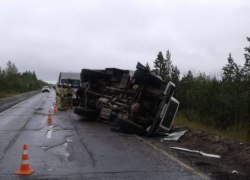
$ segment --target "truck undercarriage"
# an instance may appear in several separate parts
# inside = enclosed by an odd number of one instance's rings
[[[178,109],[179,103],[173,96],[176,86],[171,82],[167,83],[163,82],[160,78],[153,74],[138,62],[136,69],[132,76],[132,71],[113,68],[107,68],[103,70],[98,70],[82,69],[81,76],[82,91],[79,95],[81,98],[81,105],[75,108],[75,113],[84,116],[101,121],[112,123],[115,127],[113,129],[129,133],[140,134],[145,134],[149,136],[153,136],[160,131],[166,131],[170,129]]]

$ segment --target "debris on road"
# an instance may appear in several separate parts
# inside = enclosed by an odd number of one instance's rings
[[[200,166],[209,165],[211,164],[207,162],[203,162],[199,161],[194,163],[196,164],[194,165]]]
[[[189,130],[182,130],[184,131],[175,132],[168,134],[170,133],[166,133],[167,137],[163,138],[162,141],[177,141]]]
[[[58,130],[54,129],[56,127],[60,125],[61,124],[55,124],[57,125],[52,126],[54,125],[47,126],[45,129],[44,134],[45,136],[49,131],[53,132],[51,131],[55,132]]]
[[[240,173],[236,170],[233,170],[232,173],[233,174],[237,174]]]
[[[60,125],[61,124],[57,124],[52,127],[54,128]]]
[[[210,154],[200,151],[196,150],[191,150],[186,148],[176,147],[169,147],[172,149],[181,150],[182,151],[194,153],[199,154],[203,156],[214,158],[221,158],[221,156],[220,155]]]
[[[49,172],[53,172],[54,170],[52,167],[47,170]]]

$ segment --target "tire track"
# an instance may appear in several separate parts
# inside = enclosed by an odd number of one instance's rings
[[[87,143],[84,142],[84,138],[80,138],[78,133],[78,129],[72,117],[73,116],[68,116],[70,119],[73,125],[76,132],[77,137],[80,141],[80,142],[88,154],[91,160],[93,167],[96,167],[96,163],[97,161],[94,157],[94,153],[90,150],[87,144]]]

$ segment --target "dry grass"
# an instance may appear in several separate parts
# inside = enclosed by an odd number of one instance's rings
[[[4,98],[13,96],[19,94],[17,93],[12,93],[0,92],[0,98]]]
[[[229,138],[232,139],[246,142],[250,143],[250,139],[248,136],[247,138],[247,133],[241,130],[237,130],[235,127],[231,127],[223,130],[214,128],[214,127],[209,126],[205,125],[198,121],[193,120],[191,121],[188,120],[182,113],[178,113],[175,120],[175,125],[180,126],[188,127],[193,129],[206,131],[207,132],[213,133],[225,138]]]
[[[8,94],[3,92],[0,92],[0,98],[3,98],[8,97]]]

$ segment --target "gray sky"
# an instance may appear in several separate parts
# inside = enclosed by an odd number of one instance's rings
[[[190,69],[195,72],[205,72],[209,74],[219,74],[222,67],[226,64],[229,52],[239,65],[244,63],[244,47],[249,46],[246,36],[250,36],[250,1],[244,0],[85,0],[0,0],[0,65],[3,69],[9,59],[15,63],[21,73],[26,70],[36,71],[38,78],[47,81],[56,81],[60,71],[80,72],[82,68],[97,68],[114,67],[134,70],[138,60],[144,64],[148,61],[152,69],[154,60],[160,50],[165,54],[168,48],[172,55],[173,64],[177,65],[183,75]]]

